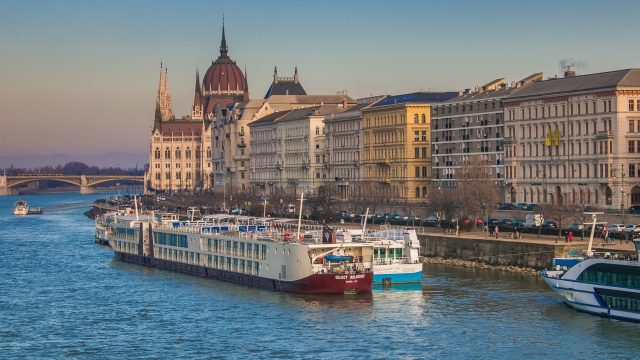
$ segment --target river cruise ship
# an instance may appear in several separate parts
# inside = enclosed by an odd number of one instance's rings
[[[589,246],[586,254],[570,256],[554,259],[555,270],[541,270],[540,275],[553,291],[558,294],[565,304],[577,310],[598,315],[629,320],[640,321],[640,262],[635,261],[611,259],[607,253],[604,258],[595,258],[596,254],[591,252],[593,241],[593,229],[592,231]],[[635,239],[634,244],[638,255],[640,255],[640,240]]]
[[[308,294],[358,294],[371,292],[373,275],[372,268],[374,244],[370,243],[337,243],[335,233],[328,227],[323,228],[323,240],[318,243],[314,241],[304,241],[302,237],[280,225],[274,219],[242,217],[221,214],[205,217],[200,221],[169,221],[158,217],[145,221],[128,216],[112,216],[112,220],[99,222],[106,227],[106,237],[118,260],[214,278],[278,291]]]

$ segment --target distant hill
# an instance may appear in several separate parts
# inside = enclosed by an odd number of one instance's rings
[[[46,166],[46,165],[55,166],[59,164],[63,165],[69,162],[74,161],[85,163],[89,166],[96,166],[102,168],[109,167],[127,169],[138,167],[141,170],[149,161],[149,154],[139,154],[120,152],[111,152],[100,155],[70,155],[62,154],[47,156],[36,155],[14,156],[0,156],[0,168],[6,168],[12,165],[16,168],[30,168]]]

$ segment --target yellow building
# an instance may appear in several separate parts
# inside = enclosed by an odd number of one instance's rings
[[[458,92],[433,93],[428,92],[421,92],[388,97],[363,110],[364,177],[365,185],[389,201],[423,201],[427,194],[427,188],[430,182],[431,174],[430,113],[431,103],[439,103],[459,96]]]

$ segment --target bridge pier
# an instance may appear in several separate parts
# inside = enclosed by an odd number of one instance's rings
[[[9,188],[7,185],[7,178],[5,174],[3,174],[0,178],[0,196],[4,196],[17,195],[19,194],[18,189],[13,188]]]
[[[94,187],[84,186],[80,186],[80,194],[95,194],[97,193],[97,189]]]

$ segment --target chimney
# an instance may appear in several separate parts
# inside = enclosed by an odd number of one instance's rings
[[[511,88],[514,88],[515,86],[515,81],[512,81],[511,84]]]
[[[572,71],[570,68],[570,66],[567,66],[567,70],[564,73],[564,77],[566,78],[575,76],[575,71]]]
[[[463,95],[463,91],[459,90],[458,92],[458,96],[462,96]]]
[[[479,92],[479,87],[477,86],[475,86],[475,92]]]
[[[465,95],[466,94],[470,94],[471,93],[471,89],[469,88],[468,88],[464,90]]]
[[[343,109],[347,109],[347,102],[346,98],[343,98],[342,103]]]

